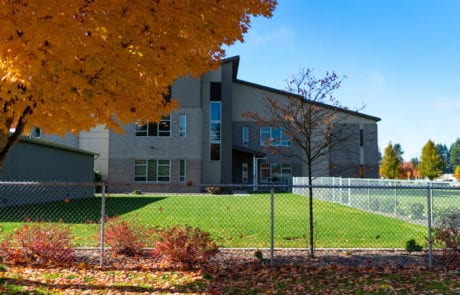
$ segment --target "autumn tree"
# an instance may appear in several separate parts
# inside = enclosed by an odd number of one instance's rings
[[[389,179],[395,179],[400,177],[402,171],[401,170],[401,164],[402,164],[396,150],[395,150],[393,145],[390,142],[385,149],[383,157],[379,171],[379,174],[383,177]]]
[[[428,178],[431,180],[441,175],[445,166],[445,164],[442,159],[437,150],[433,141],[429,140],[425,145],[422,150],[420,162],[418,168],[420,175]]]
[[[454,176],[456,180],[460,180],[460,166],[457,166],[455,169],[455,171]]]
[[[197,76],[216,67],[225,53],[221,45],[229,45],[243,38],[250,25],[250,16],[260,16],[270,17],[277,0],[252,0],[238,1],[228,0],[212,1],[198,0],[194,1],[182,0],[171,1],[121,0],[106,1],[92,0],[55,1],[6,0],[0,4],[0,17],[2,24],[0,35],[0,171],[7,153],[25,132],[33,126],[39,127],[46,133],[61,134],[89,129],[99,124],[121,131],[120,125],[140,120],[156,121],[178,107],[177,100],[164,99],[168,94],[168,87],[180,76],[192,75]]]
[[[265,112],[248,112],[243,115],[261,125],[281,128],[283,134],[277,140],[291,140],[295,148],[280,145],[270,139],[265,144],[266,149],[274,153],[279,153],[289,157],[294,157],[306,165],[309,188],[309,234],[310,255],[314,257],[314,241],[313,192],[312,184],[313,180],[313,171],[317,161],[327,157],[329,152],[332,147],[340,142],[340,125],[346,118],[339,106],[338,100],[333,96],[333,92],[340,87],[343,79],[334,72],[325,74],[324,78],[316,78],[311,69],[302,69],[289,79],[287,89],[289,94],[286,99],[280,99],[268,97],[264,99]]]
[[[453,168],[454,167],[460,166],[460,138],[456,138],[458,139],[451,145],[449,152],[450,152],[450,164]]]
[[[401,171],[400,179],[405,179],[418,178],[418,171],[416,167],[411,160],[407,162],[403,162],[400,169]]]

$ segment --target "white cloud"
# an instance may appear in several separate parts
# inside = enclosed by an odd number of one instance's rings
[[[372,70],[367,73],[368,75],[368,79],[371,84],[375,86],[382,87],[385,85],[386,80],[384,75],[381,71],[377,70]]]
[[[259,46],[263,45],[274,46],[291,46],[294,41],[296,35],[294,31],[285,25],[280,25],[273,29],[268,31],[260,32],[253,28],[249,29],[248,33],[245,38],[245,43],[249,45]]]
[[[435,99],[432,103],[432,107],[437,110],[446,111],[455,111],[460,110],[460,98],[437,98],[439,99]]]

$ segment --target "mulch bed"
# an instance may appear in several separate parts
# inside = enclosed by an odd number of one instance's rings
[[[428,268],[428,255],[427,251],[409,253],[403,250],[346,249],[321,249],[315,250],[315,258],[310,257],[308,249],[275,249],[273,261],[270,258],[270,251],[266,249],[261,249],[262,259],[256,258],[254,254],[257,249],[219,249],[219,253],[208,263],[215,266],[216,264],[230,268],[234,267],[238,268],[245,264],[258,263],[276,266],[280,266],[290,264],[317,266],[328,266],[332,265],[342,268],[377,268],[398,269],[417,268],[424,269]],[[110,269],[145,269],[146,267],[154,269],[159,267],[158,261],[149,255],[143,255],[134,257],[130,257],[122,255],[113,255],[109,250],[105,251],[103,268]],[[82,250],[77,250],[77,263],[83,263],[89,267],[100,267],[100,252],[95,249],[86,249]],[[440,252],[435,252],[433,256],[432,265],[433,269],[444,269],[452,267],[446,264]],[[460,271],[460,264],[452,268]]]

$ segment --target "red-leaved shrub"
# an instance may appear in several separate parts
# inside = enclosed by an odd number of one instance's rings
[[[13,264],[23,263],[40,264],[56,264],[61,265],[68,264],[74,261],[75,255],[75,251],[72,245],[72,237],[70,227],[59,224],[55,224],[38,222],[24,224],[21,228],[16,230],[1,243],[0,250],[2,253],[2,258],[5,262]]]
[[[175,227],[164,229],[159,231],[159,240],[156,245],[155,249],[155,253],[165,260],[169,264],[179,263],[184,267],[189,269],[204,263],[217,254],[218,250],[216,243],[212,241],[209,233],[202,231],[198,228],[194,228],[189,226],[184,227],[176,226]]]
[[[153,235],[153,230],[148,228],[133,220],[120,219],[119,217],[106,217],[105,236],[105,243],[107,243],[115,254],[120,254],[130,256],[142,255],[144,247],[147,247]]]

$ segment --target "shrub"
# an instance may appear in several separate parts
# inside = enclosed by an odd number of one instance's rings
[[[449,222],[449,216],[456,215],[458,216],[460,213],[459,209],[453,206],[445,207],[437,207],[433,206],[433,220],[435,225],[440,225],[444,222]]]
[[[192,268],[207,261],[212,257],[217,254],[218,250],[217,245],[212,241],[209,233],[202,231],[198,228],[193,228],[189,226],[184,227],[176,226],[175,227],[164,229],[159,232],[159,240],[155,248],[155,253],[165,260],[168,264],[178,263],[188,269]]]
[[[384,213],[393,213],[395,208],[395,202],[393,199],[387,198],[382,198],[380,199],[375,199],[371,200],[370,205],[371,210]]]
[[[61,265],[68,264],[74,261],[75,255],[75,251],[71,244],[72,240],[71,231],[70,227],[65,227],[60,224],[41,223],[36,222],[31,224],[24,224],[23,227],[16,230],[0,245],[0,250],[3,254],[2,259],[7,262],[14,264],[22,263],[43,264],[56,264]]]
[[[230,188],[226,187],[206,187],[206,191],[211,194],[231,194],[232,192]]]
[[[414,203],[409,206],[409,216],[413,219],[423,219],[424,215],[424,205],[421,203]]]
[[[405,246],[405,250],[410,253],[420,251],[424,248],[416,242],[415,239],[412,239],[407,241]]]
[[[143,248],[147,246],[152,237],[153,230],[149,229],[138,222],[137,221],[120,219],[119,217],[106,217],[105,232],[105,242],[111,247],[112,253],[130,256],[135,256],[143,253]]]
[[[435,226],[434,231],[433,240],[434,244],[439,245],[443,248],[443,257],[446,263],[453,268],[457,267],[460,263],[460,229],[457,225],[458,220],[455,219],[459,218],[457,214],[449,214],[451,215],[445,216],[440,224]]]

